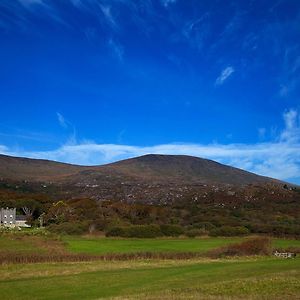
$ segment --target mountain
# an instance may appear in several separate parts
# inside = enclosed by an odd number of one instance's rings
[[[58,178],[61,176],[65,176],[73,174],[80,171],[83,167],[46,160],[25,158],[8,156],[4,155],[0,155],[0,178],[16,180],[38,181],[49,180],[52,178]]]
[[[156,204],[164,204],[183,201],[190,201],[190,199],[225,199],[230,196],[233,200],[244,200],[255,195],[274,195],[278,198],[283,197],[286,192],[283,188],[286,184],[278,180],[261,176],[236,168],[224,165],[211,160],[181,155],[155,155],[152,154],[98,166],[80,166],[45,160],[11,157],[0,154],[0,186],[11,189],[34,193],[45,193],[55,199],[68,198],[90,197],[99,200],[110,200]]]
[[[97,175],[124,176],[124,179],[131,178],[136,180],[166,182],[166,181],[175,182],[217,184],[243,185],[247,184],[276,182],[276,180],[251,173],[243,170],[218,163],[214,161],[191,156],[179,155],[158,155],[150,154],[105,165],[99,166],[82,166],[62,163],[46,160],[22,158],[0,155],[0,177],[5,179],[33,181],[64,181],[85,180],[89,178],[94,181]]]
[[[114,170],[117,172],[131,176],[147,180],[182,182],[190,183],[223,184],[242,185],[247,184],[276,182],[273,179],[261,176],[236,168],[215,162],[211,160],[195,157],[183,155],[157,155],[151,154],[143,156],[125,160],[104,166],[104,168]]]

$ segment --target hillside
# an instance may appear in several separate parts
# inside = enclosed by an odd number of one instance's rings
[[[84,168],[84,167],[67,164],[46,160],[25,158],[8,156],[4,155],[0,155],[0,178],[6,179],[17,180],[38,181],[49,180],[52,178],[58,178],[61,176],[65,176],[73,174]]]
[[[275,180],[261,176],[239,169],[221,164],[214,161],[195,157],[180,155],[154,155],[152,154],[125,160],[101,166],[90,166],[92,167],[74,165],[39,159],[20,158],[0,155],[0,177],[4,179],[34,181],[57,181],[61,180],[70,182],[86,180],[90,178],[93,182],[97,181],[97,177],[102,175],[130,178],[134,178],[135,180],[163,182],[169,181],[174,182],[178,181],[188,183],[224,184],[241,185],[259,183],[266,183],[275,182]]]
[[[243,170],[218,163],[214,161],[191,156],[179,155],[155,155],[151,154],[117,162],[103,167],[103,168],[108,169],[115,170],[116,172],[143,179],[148,180],[162,181],[183,182],[190,183],[223,184],[241,185],[259,183],[266,183],[275,182],[275,180],[248,172]]]
[[[162,204],[182,203],[188,201],[217,201],[242,202],[251,199],[285,199],[293,195],[284,187],[285,183],[277,180],[261,176],[239,169],[228,166],[209,160],[195,157],[178,155],[147,155],[100,166],[79,166],[44,160],[11,157],[0,155],[0,188],[38,194],[45,194],[53,199],[65,199],[86,197],[101,201],[105,200],[122,201],[129,203]]]
[[[89,223],[100,230],[108,230],[114,224],[179,224],[187,228],[211,230],[224,226],[241,226],[254,233],[287,234],[300,234],[300,190],[296,187],[274,179],[264,177],[209,160],[187,156],[155,155],[146,155],[101,166],[77,166],[50,161],[0,156],[0,206],[18,207],[20,212],[22,203],[28,203],[36,213],[33,217],[35,221],[42,212],[47,213],[48,226],[54,222],[59,226],[64,226],[64,222],[72,223],[69,228],[74,228],[74,223],[79,224],[77,229],[87,231]]]

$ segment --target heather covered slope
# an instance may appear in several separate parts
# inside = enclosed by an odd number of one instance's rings
[[[122,201],[129,203],[162,204],[180,203],[193,201],[201,204],[205,201],[223,203],[224,201],[228,203],[245,202],[254,199],[273,201],[284,201],[288,198],[294,197],[294,193],[290,191],[290,187],[283,188],[285,183],[277,180],[261,176],[209,160],[189,156],[167,155],[147,155],[100,166],[79,166],[44,160],[0,156],[0,188],[29,192],[33,194],[46,194],[55,199],[92,198],[101,201],[105,200]]]
[[[0,176],[0,207],[17,207],[22,214],[23,203],[27,203],[34,210],[33,221],[37,223],[40,213],[45,212],[49,221],[47,225],[54,225],[53,230],[60,232],[76,228],[81,232],[87,232],[91,226],[102,231],[108,231],[114,224],[129,225],[148,225],[177,224],[188,230],[199,229],[211,234],[223,235],[224,227],[227,235],[235,226],[252,233],[265,233],[279,235],[299,235],[300,190],[296,187],[271,179],[263,177],[207,160],[184,156],[148,155],[102,166],[88,167],[76,166],[47,161],[2,157],[6,164],[0,164],[2,179]]]
[[[105,169],[109,168],[118,172],[120,172],[129,176],[138,177],[142,179],[157,180],[162,181],[167,180],[185,182],[196,182],[210,184],[226,184],[241,185],[259,183],[275,183],[276,181],[269,178],[257,175],[243,170],[218,163],[214,161],[191,156],[179,155],[154,155],[152,154],[125,160],[104,166]]]
[[[25,158],[8,156],[4,155],[0,155],[0,177],[5,179],[18,180],[29,180],[38,181],[49,180],[73,174],[77,172],[85,167],[83,167],[67,164],[46,160]]]
[[[117,178],[125,180],[135,179],[136,180],[162,182],[175,182],[215,184],[224,184],[241,185],[259,183],[275,183],[275,180],[261,176],[209,160],[195,157],[179,155],[147,155],[117,162],[108,165],[87,167],[61,163],[45,160],[12,157],[8,156],[0,155],[0,177],[13,180],[40,181],[53,181],[62,180],[72,182],[90,181],[98,185],[103,177],[111,177],[113,181]]]

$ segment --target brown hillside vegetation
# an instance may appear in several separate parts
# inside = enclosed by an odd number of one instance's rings
[[[0,206],[16,207],[19,214],[23,213],[23,206],[30,206],[33,212],[28,218],[34,224],[38,224],[38,216],[44,212],[44,222],[53,232],[78,234],[92,230],[109,232],[118,225],[117,232],[130,231],[132,236],[149,235],[152,223],[158,226],[155,235],[166,234],[161,226],[170,224],[182,226],[181,231],[188,236],[193,236],[209,234],[213,236],[224,236],[241,235],[249,233],[268,233],[280,236],[300,234],[300,191],[298,187],[273,179],[260,176],[209,160],[189,156],[147,155],[106,165],[89,167],[64,164],[50,161],[0,156]]]
[[[179,180],[185,182],[191,182],[231,184],[237,185],[259,183],[275,182],[275,180],[254,174],[243,170],[228,166],[209,160],[195,157],[180,155],[147,155],[125,160],[110,164],[101,166],[81,166],[68,164],[45,160],[12,157],[8,156],[0,155],[0,177],[8,179],[29,180],[37,181],[62,179],[64,176],[69,182],[76,178],[78,180],[87,178],[94,179],[102,175],[119,177],[121,174],[126,180],[126,177],[143,180],[164,181],[174,181]]]

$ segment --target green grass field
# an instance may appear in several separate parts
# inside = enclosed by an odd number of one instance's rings
[[[15,236],[11,236],[7,235],[8,236],[0,236],[0,252],[10,252],[27,253],[31,253],[35,251],[36,251],[36,247],[32,241],[31,239],[22,239]]]
[[[273,246],[277,248],[281,248],[283,249],[291,247],[300,247],[300,239],[296,240],[290,239],[279,239],[275,238],[277,239],[273,239]]]
[[[7,265],[1,268],[0,274],[1,278],[0,285],[1,294],[9,295],[9,299],[99,299],[105,298],[130,299],[228,299],[267,299],[286,299],[287,295],[291,299],[300,299],[300,258],[292,260],[268,258],[260,258],[258,259],[205,260],[173,261],[148,261],[73,263],[55,264],[19,265]]]
[[[129,299],[255,299],[300,299],[300,258],[292,259],[283,259],[271,257],[248,257],[243,258],[219,259],[215,260],[203,258],[184,260],[153,260],[109,261],[21,264],[8,264],[0,266],[0,290],[2,295],[9,295],[9,299]],[[241,241],[245,238],[154,239],[120,239],[97,237],[63,237],[62,241],[52,240],[48,237],[24,237],[7,235],[0,237],[0,253],[36,253],[42,251],[51,252],[55,249],[62,249],[66,252],[96,254],[140,252],[183,252],[194,251],[202,252]],[[300,247],[300,240],[273,239],[273,246],[281,248]]]
[[[184,239],[177,238],[171,239],[125,239],[103,238],[92,238],[88,237],[84,238],[80,237],[65,237],[64,240],[69,251],[76,253],[102,254],[111,253],[121,253],[144,252],[200,252],[202,253],[216,248],[243,241],[245,239],[235,237],[225,238],[221,237],[215,238]],[[300,240],[284,239],[273,239],[273,246],[277,248],[300,247]]]
[[[47,237],[29,236],[22,236],[16,235],[4,235],[0,236],[0,253],[5,253],[10,252],[26,254],[26,253],[43,252],[61,250],[73,253],[82,253],[94,255],[100,254],[119,253],[152,252],[196,252],[203,253],[216,248],[243,241],[247,238],[233,237],[227,238],[223,237],[211,238],[197,238],[193,239],[183,238],[169,238],[147,239],[131,239],[96,237],[83,237],[65,236],[59,241]],[[272,241],[274,247],[279,248],[300,247],[300,240],[286,239],[274,239]]]
[[[80,238],[68,237],[64,239],[67,245],[67,249],[72,252],[79,253],[99,254],[114,253],[152,252],[205,252],[212,249],[241,241],[241,238],[214,238],[192,239],[181,239],[177,238],[169,239],[125,239],[103,238]]]

